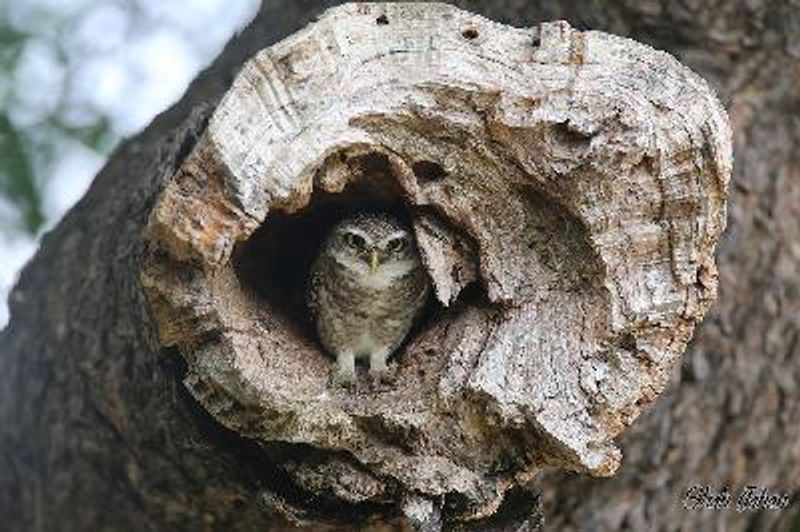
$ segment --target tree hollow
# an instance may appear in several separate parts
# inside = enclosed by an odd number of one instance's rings
[[[475,520],[493,515],[506,495],[545,468],[561,468],[601,476],[614,474],[621,456],[613,441],[657,397],[716,292],[715,246],[723,226],[732,152],[727,117],[707,84],[668,55],[638,43],[599,32],[580,32],[559,21],[528,29],[510,28],[443,4],[358,4],[337,7],[303,30],[256,55],[245,65],[213,114],[206,129],[156,202],[146,231],[150,252],[141,271],[163,346],[175,346],[187,363],[186,386],[218,423],[262,445],[278,442],[314,448],[312,464],[299,459],[286,472],[296,484],[349,504],[400,502],[410,493],[435,502],[449,520]],[[307,269],[328,227],[349,212],[375,208],[392,211],[412,223],[435,292],[424,319],[395,357],[396,379],[385,386],[345,390],[330,384],[332,361],[315,338],[302,301]],[[319,476],[320,463],[348,474]]]

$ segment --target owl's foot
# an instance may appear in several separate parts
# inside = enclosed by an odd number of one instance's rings
[[[396,379],[396,368],[395,364],[387,365],[385,358],[381,358],[378,360],[373,360],[373,362],[370,366],[369,374],[371,382],[375,385],[386,384],[393,384]]]
[[[392,375],[388,366],[387,365],[388,350],[381,350],[371,354],[370,359],[370,365],[369,372],[370,378],[373,383],[379,384],[383,382],[390,382],[392,379]]]
[[[337,360],[338,367],[336,372],[333,377],[333,383],[336,385],[348,387],[353,387],[356,383],[356,377],[355,362],[353,354],[348,352],[338,353]]]
[[[369,375],[371,383],[376,386],[382,384],[390,384],[394,382],[396,377],[394,373],[391,368],[383,366],[385,367],[377,370],[370,367]]]
[[[333,374],[332,381],[334,385],[349,388],[355,387],[357,380],[356,375],[354,371],[352,372],[342,371],[340,370]]]

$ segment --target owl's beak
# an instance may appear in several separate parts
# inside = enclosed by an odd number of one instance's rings
[[[370,274],[375,274],[377,270],[379,263],[379,258],[377,250],[373,249],[370,252],[369,262],[370,270]]]

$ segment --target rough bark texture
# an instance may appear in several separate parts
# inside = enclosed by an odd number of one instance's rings
[[[269,510],[280,506],[300,519],[349,519],[376,514],[388,517],[398,512],[391,487],[376,482],[361,502],[340,503],[350,477],[363,486],[364,470],[347,470],[310,446],[260,445],[219,426],[183,389],[184,360],[176,351],[160,349],[137,278],[143,256],[142,231],[159,193],[195,143],[212,109],[241,62],[320,12],[318,2],[289,2],[280,13],[265,7],[257,21],[190,90],[181,103],[117,151],[88,194],[46,241],[12,296],[12,322],[0,337],[0,450],[0,514],[13,529],[264,529],[264,523],[285,527]],[[519,27],[534,26],[540,21],[564,18],[576,25],[628,35],[672,52],[715,84],[731,113],[737,162],[728,234],[720,254],[720,303],[699,333],[688,359],[668,390],[620,442],[625,457],[616,477],[609,480],[548,477],[541,484],[552,529],[727,529],[770,529],[789,524],[792,512],[685,511],[679,503],[685,489],[696,484],[741,486],[752,482],[796,494],[800,468],[798,300],[800,162],[790,148],[800,142],[797,7],[790,4],[686,3],[644,3],[498,2],[486,7],[465,2],[464,6]],[[442,272],[459,263],[470,279],[470,233],[456,235],[423,210],[418,224],[422,240],[439,229],[448,241],[467,241],[450,254],[432,259]],[[510,523],[522,518],[536,499],[521,490],[513,492],[503,515]],[[406,497],[405,513],[430,517],[425,500]],[[438,297],[449,302],[464,284],[439,283]],[[175,282],[187,285],[205,272],[188,267]],[[197,345],[211,347],[218,334],[197,337]],[[273,299],[291,317],[293,303],[277,297]],[[289,217],[272,220],[294,230]],[[247,271],[247,250],[242,252],[242,271]],[[419,168],[421,175],[438,175],[430,169]],[[265,250],[275,244],[262,235]],[[188,327],[177,322],[176,333]]]
[[[443,4],[351,4],[330,11],[313,24],[249,60],[215,110],[201,138],[156,201],[145,233],[151,250],[142,275],[165,346],[177,346],[189,365],[185,382],[194,397],[224,426],[257,442],[304,444],[320,451],[309,465],[300,460],[286,475],[313,493],[329,492],[343,504],[400,502],[411,493],[450,521],[472,521],[493,515],[506,494],[547,466],[609,476],[618,468],[619,452],[611,442],[658,394],[717,289],[712,252],[724,224],[724,205],[732,163],[727,118],[707,84],[667,55],[632,41],[597,32],[579,32],[560,21],[526,29],[510,28]],[[330,384],[331,362],[292,311],[280,302],[304,291],[303,275],[327,225],[316,221],[334,208],[349,209],[365,203],[399,210],[415,222],[424,259],[444,309],[433,310],[398,357],[392,385],[355,392]],[[479,299],[457,297],[469,278],[477,278]],[[349,471],[345,477],[317,478],[320,459],[330,471]],[[460,257],[461,269],[445,256]],[[294,274],[284,276],[276,263]]]

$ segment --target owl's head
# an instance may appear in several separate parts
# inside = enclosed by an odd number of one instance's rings
[[[411,229],[394,217],[384,213],[361,213],[340,221],[332,230],[326,243],[327,251],[343,266],[358,276],[387,277],[391,278],[403,274],[419,265],[419,255]]]

